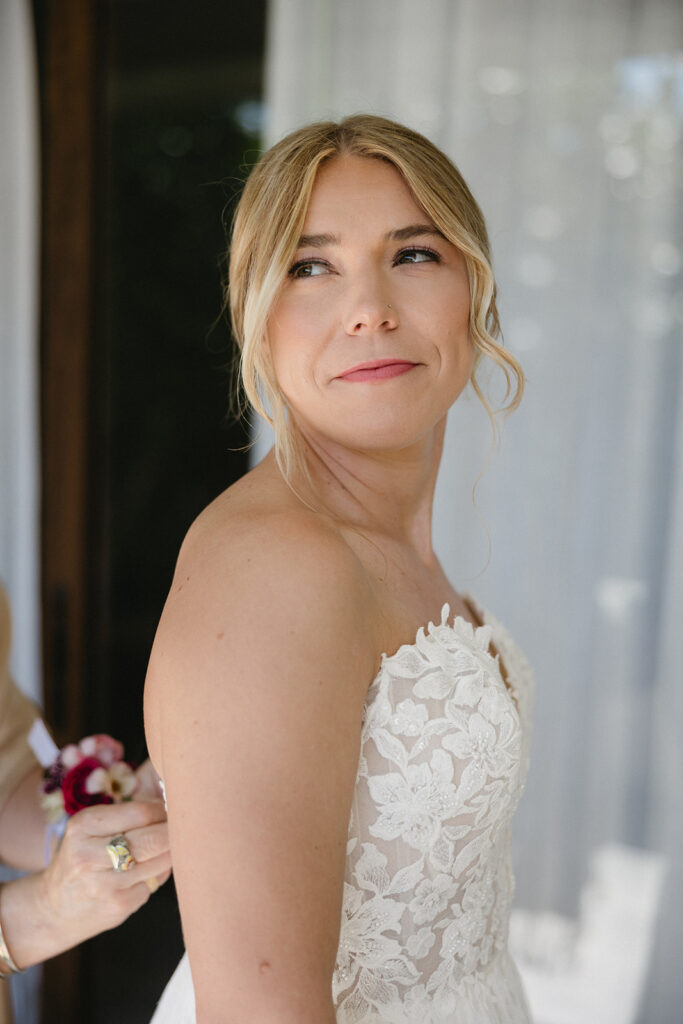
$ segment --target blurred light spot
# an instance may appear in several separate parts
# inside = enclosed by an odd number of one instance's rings
[[[526,286],[539,288],[548,286],[555,279],[555,264],[551,259],[542,253],[531,252],[523,255],[519,262],[517,272],[519,278]]]
[[[640,333],[653,337],[661,336],[667,333],[673,326],[675,318],[675,311],[671,303],[653,299],[642,301],[635,308],[635,326]]]
[[[640,165],[640,161],[637,153],[631,146],[623,145],[609,147],[605,155],[605,168],[610,175],[618,179],[626,179],[632,177],[638,172]]]
[[[522,92],[525,86],[523,77],[519,71],[511,68],[490,66],[482,68],[479,73],[479,79],[481,87],[485,92],[495,96],[516,95]]]
[[[265,109],[264,104],[257,100],[249,100],[240,104],[235,108],[234,115],[235,119],[239,126],[246,134],[259,136],[262,132],[264,121],[264,115]]]
[[[642,108],[654,106],[660,99],[668,83],[668,78],[675,76],[675,67],[671,56],[667,54],[660,55],[635,55],[620,60],[618,64],[618,73],[623,95],[633,106]]]
[[[536,1020],[556,1024],[632,1024],[637,1019],[652,960],[661,900],[670,896],[667,881],[668,858],[658,852],[614,843],[594,848],[590,853],[587,879],[582,886],[578,903],[578,921],[552,913],[513,910],[510,931],[511,951],[520,968]],[[600,763],[613,764],[613,754],[622,750],[608,728],[600,746]],[[678,753],[671,743],[672,756],[667,758],[676,779]]]
[[[542,342],[543,332],[539,322],[529,317],[516,317],[511,320],[505,329],[505,339],[511,349],[518,352],[528,352],[538,349]]]
[[[671,243],[666,241],[658,241],[653,247],[650,254],[650,261],[653,267],[657,272],[666,276],[673,276],[677,275],[681,268],[681,254],[679,249]]]
[[[623,624],[638,607],[643,604],[647,596],[647,587],[644,580],[635,578],[612,576],[605,576],[596,583],[595,596],[598,607],[605,617],[612,620],[616,624]]]
[[[570,969],[575,959],[577,938],[579,929],[578,921],[563,916],[551,911],[534,912],[521,910],[516,908],[510,921],[510,945],[514,951],[515,959],[520,960],[527,969],[532,965],[534,970],[554,975],[559,971]]]
[[[524,226],[526,231],[533,236],[542,240],[548,240],[558,237],[564,229],[564,219],[557,208],[545,204],[528,208],[524,215]]]

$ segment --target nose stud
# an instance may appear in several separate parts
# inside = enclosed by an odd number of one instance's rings
[[[392,305],[389,303],[387,307],[388,309],[392,309]]]

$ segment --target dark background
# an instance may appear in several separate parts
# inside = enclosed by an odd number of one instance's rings
[[[246,470],[245,431],[228,416],[234,356],[229,328],[221,317],[220,259],[226,248],[224,228],[247,171],[259,154],[266,0],[246,4],[137,0],[37,0],[34,6],[41,87],[44,228],[42,346],[45,675],[46,707],[60,742],[103,730],[123,739],[129,758],[145,759],[141,697],[147,660],[182,538],[200,510]],[[183,949],[175,894],[170,882],[129,923],[46,966],[42,1021],[145,1024]]]

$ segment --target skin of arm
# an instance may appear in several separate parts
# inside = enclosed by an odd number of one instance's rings
[[[115,927],[146,902],[151,893],[144,880],[155,878],[161,883],[170,876],[170,859],[165,810],[162,803],[132,801],[116,805],[100,805],[84,809],[69,820],[64,838],[48,868],[0,886],[0,918],[7,946],[18,967],[24,968],[49,958],[105,930]],[[109,839],[121,832],[125,833],[137,864],[124,874],[114,872],[105,847]]]
[[[40,807],[39,796],[39,788],[42,777],[42,769],[37,764],[21,781],[11,794],[0,811],[0,861],[10,866],[24,870],[38,871],[45,866],[45,811]]]
[[[349,815],[357,770],[363,702],[376,668],[370,592],[361,566],[338,534],[303,514],[232,518],[227,526],[196,524],[186,540],[156,638],[147,680],[146,716],[151,755],[166,783],[174,872],[195,988],[198,1024],[248,1020],[253,1024],[324,1024],[335,1020],[330,984],[338,943]]]

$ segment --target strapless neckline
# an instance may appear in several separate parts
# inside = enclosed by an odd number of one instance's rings
[[[441,621],[435,624],[432,619],[417,628],[414,642],[403,642],[393,653],[383,652],[380,657],[380,667],[368,689],[369,695],[380,678],[386,666],[419,647],[421,640],[428,636],[440,640],[439,630],[451,637],[455,637],[472,649],[478,649],[486,655],[493,664],[503,686],[510,697],[515,708],[519,711],[518,691],[506,665],[501,663],[500,651],[493,653],[490,648],[495,622],[486,609],[469,591],[463,595],[464,602],[474,611],[481,621],[480,624],[473,623],[463,615],[457,614],[451,616],[450,603],[445,601],[441,609]]]
[[[491,625],[485,621],[488,613],[470,593],[466,593],[462,596],[466,603],[475,608],[482,622],[478,624],[473,623],[463,615],[458,614],[451,616],[449,601],[444,602],[441,608],[441,621],[438,625],[449,629],[454,632],[459,631],[460,626],[471,630],[474,638],[484,630],[491,630]],[[435,624],[433,620],[429,620],[417,628],[415,640],[402,643],[393,653],[384,652],[380,655],[382,663],[393,660],[400,655],[402,651],[416,647],[421,637],[433,631]]]

